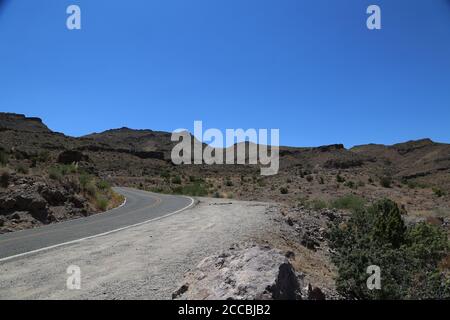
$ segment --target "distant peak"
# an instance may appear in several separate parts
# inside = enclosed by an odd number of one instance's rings
[[[36,117],[27,117],[23,114],[11,113],[4,113],[0,112],[0,128],[4,128],[12,130],[34,132],[51,132],[51,130],[44,124],[40,118]]]

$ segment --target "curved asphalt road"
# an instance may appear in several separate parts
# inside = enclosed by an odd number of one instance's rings
[[[80,241],[85,239],[118,231],[128,227],[147,222],[151,220],[179,212],[191,206],[195,201],[191,198],[182,196],[162,195],[129,188],[115,188],[115,190],[126,197],[126,201],[124,205],[118,208],[100,214],[96,214],[88,217],[65,221],[60,223],[52,224],[33,229],[24,230],[0,235],[0,262],[67,244]]]

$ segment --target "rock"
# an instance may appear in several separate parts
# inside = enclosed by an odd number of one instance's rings
[[[301,242],[302,245],[311,250],[315,251],[317,247],[321,246],[320,245],[319,241],[312,236],[309,232],[305,232],[302,237]]]
[[[82,152],[75,150],[67,150],[62,152],[61,152],[58,157],[58,163],[64,164],[69,165],[67,164],[77,163],[83,161],[87,161],[89,160],[88,156],[83,154]]]
[[[42,196],[50,205],[57,206],[62,204],[67,200],[67,196],[60,190],[53,188],[47,187],[43,187],[41,191]]]
[[[75,194],[71,197],[70,197],[69,201],[73,204],[75,208],[84,208],[85,202],[86,204],[86,199],[83,197]]]
[[[316,287],[314,287],[310,284],[308,284],[308,285],[303,291],[303,295],[306,300],[325,300],[326,298],[325,294],[324,294],[320,288]]]
[[[289,261],[279,250],[258,246],[251,246],[228,251],[221,254],[205,258],[194,270],[186,274],[182,285],[173,294],[173,299],[217,299],[222,300],[226,299],[241,300],[264,299],[300,299],[300,280]]]

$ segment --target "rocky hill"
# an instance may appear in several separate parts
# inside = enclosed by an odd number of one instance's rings
[[[53,132],[38,119],[7,113],[0,113],[0,147],[4,164],[14,171],[21,166],[38,175],[59,163],[77,162],[80,169],[113,185],[131,186],[159,192],[177,193],[221,197],[232,197],[247,200],[272,200],[284,203],[314,206],[328,206],[332,202],[348,195],[356,196],[368,201],[384,197],[393,198],[410,211],[420,214],[429,214],[437,212],[448,212],[450,187],[450,145],[436,142],[426,139],[402,143],[390,146],[370,144],[347,149],[341,144],[308,148],[280,147],[280,173],[274,176],[264,177],[259,175],[259,167],[252,165],[194,165],[174,166],[169,157],[174,143],[170,141],[171,133],[148,130],[135,130],[128,128],[115,129],[76,138]]]

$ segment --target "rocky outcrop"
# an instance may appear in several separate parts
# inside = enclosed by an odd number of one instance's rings
[[[0,113],[0,128],[6,130],[24,131],[31,132],[44,132],[46,133],[51,132],[48,128],[42,121],[40,118],[31,117],[27,117],[23,114],[7,113]]]
[[[58,156],[58,163],[64,164],[68,164],[77,163],[83,161],[87,161],[89,160],[88,156],[83,154],[82,152],[75,150],[68,150],[61,152]]]
[[[299,299],[301,295],[302,281],[300,276],[296,274],[288,259],[278,250],[255,245],[250,247],[232,248],[226,252],[206,258],[197,265],[196,269],[186,274],[183,283],[173,294],[173,299],[230,299],[237,300],[270,299],[282,300],[287,299]]]
[[[70,217],[83,216],[87,215],[88,204],[85,198],[76,194],[76,190],[71,189],[70,187],[55,183],[50,184],[35,177],[23,177],[12,175],[8,187],[0,190],[0,233],[23,229],[54,222],[64,220]]]

